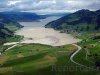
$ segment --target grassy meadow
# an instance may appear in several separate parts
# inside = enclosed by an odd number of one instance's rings
[[[90,68],[87,72],[87,68],[83,67],[81,67],[70,61],[70,57],[77,49],[77,47],[73,45],[69,44],[71,45],[58,46],[56,47],[47,45],[37,44],[19,44],[19,45],[9,50],[4,52],[0,57],[0,75],[85,75],[83,74],[89,75],[87,74],[94,75],[99,75],[100,73],[99,71],[91,70]],[[74,36],[77,37],[81,39],[83,39],[84,40],[80,42],[77,44],[83,48],[81,49],[79,53],[75,55],[74,60],[75,61],[79,63],[88,67],[90,67],[92,66],[96,68],[96,64],[95,66],[96,61],[98,61],[100,57],[99,58],[100,52],[100,44],[99,39],[93,39],[94,35],[95,34],[91,33],[84,33],[82,34],[78,34]],[[100,33],[96,34],[95,35],[100,35],[98,34]],[[97,56],[94,56],[95,55]]]

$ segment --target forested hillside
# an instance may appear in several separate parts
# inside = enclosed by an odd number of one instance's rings
[[[51,22],[44,26],[47,27],[48,29],[48,27],[56,29],[66,29],[80,31],[88,31],[99,30],[100,28],[100,10],[94,11],[87,10],[83,9],[84,10],[80,10],[76,12],[65,16],[57,20]]]

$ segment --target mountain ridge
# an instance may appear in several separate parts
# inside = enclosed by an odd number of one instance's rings
[[[100,10],[95,11],[85,10],[87,9],[84,9],[77,11],[71,14],[65,16],[57,20],[50,22],[44,26],[47,28],[51,28],[58,29],[56,30],[62,29],[67,26],[80,26],[84,25],[89,26],[95,26],[95,29],[97,26],[97,29],[100,29],[100,18],[99,20],[100,16],[99,18],[100,14]]]
[[[0,14],[4,15],[5,16],[9,19],[13,21],[20,22],[34,21],[36,21],[40,19],[45,18],[44,16],[37,15],[36,13],[26,12],[0,12]]]

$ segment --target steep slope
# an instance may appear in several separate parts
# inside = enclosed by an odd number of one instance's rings
[[[3,23],[5,27],[6,26],[12,25],[17,27],[19,28],[22,27],[20,24],[13,20],[9,19],[9,17],[1,13],[0,14],[0,23]]]
[[[4,24],[0,23],[0,45],[4,43],[5,42],[7,41],[5,40],[8,36],[9,37],[13,36],[13,32],[8,29],[4,27]]]
[[[48,27],[56,29],[66,29],[81,30],[90,30],[88,29],[93,30],[94,28],[94,31],[96,27],[98,30],[100,27],[100,10],[96,11],[91,11],[83,9],[84,10],[80,10],[76,12],[63,17],[57,20],[51,22],[44,26],[47,27]]]
[[[97,29],[100,28],[100,10],[96,11],[97,15],[98,13],[97,18]]]

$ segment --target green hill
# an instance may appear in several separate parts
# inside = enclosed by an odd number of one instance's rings
[[[61,29],[59,30],[63,29],[66,29],[80,31],[90,31],[91,29],[91,31],[95,30],[99,30],[100,28],[100,10],[94,11],[87,10],[83,9],[84,10],[80,10],[76,12],[65,16],[57,20],[51,22],[44,26],[47,28],[50,28],[48,27],[53,28],[58,30]]]
[[[6,15],[0,13],[0,23],[3,23],[5,25],[13,25],[17,27],[22,27],[20,24],[13,20],[9,19],[11,17],[7,17]]]
[[[13,32],[9,30],[9,29],[4,27],[4,24],[0,23],[0,44],[2,44],[7,41],[5,39],[8,37],[9,37],[13,36]]]

